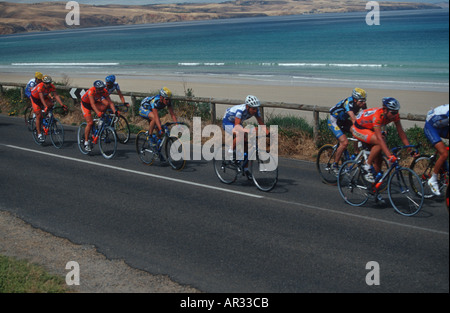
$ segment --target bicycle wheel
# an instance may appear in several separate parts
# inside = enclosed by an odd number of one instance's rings
[[[62,148],[62,147],[64,143],[64,130],[62,125],[57,118],[53,118],[53,122],[50,128],[50,137],[53,145],[58,149]]]
[[[136,138],[136,150],[140,160],[144,163],[150,165],[152,164],[157,156],[156,150],[155,152],[154,149],[155,147],[151,147],[148,132],[141,130],[138,134]]]
[[[99,147],[100,151],[104,158],[109,159],[113,158],[115,155],[117,151],[117,137],[115,132],[113,128],[109,126],[108,127],[104,127],[99,136]]]
[[[34,140],[36,144],[40,145],[44,145],[43,144],[45,141],[46,136],[42,129],[42,121],[41,124],[41,133],[44,139],[44,141],[39,141],[38,136],[37,130],[36,127],[36,118],[32,118],[31,123],[32,135]]]
[[[326,144],[320,148],[317,157],[316,162],[316,166],[319,173],[321,177],[323,182],[328,184],[335,185],[337,181],[337,174],[333,171],[332,166],[333,162],[334,164],[335,151],[336,153],[335,146],[330,144]],[[342,156],[338,165],[339,167],[344,162],[344,158]]]
[[[430,199],[436,196],[431,190],[427,182],[431,178],[433,171],[434,163],[429,155],[423,155],[415,159],[414,159],[410,166],[410,169],[417,173],[417,174],[421,180],[424,194],[424,198]],[[414,191],[419,192],[418,189]]]
[[[32,123],[31,123],[34,117],[34,113],[33,108],[34,107],[30,106],[26,108],[24,112],[24,117],[25,123],[29,131],[31,131],[33,130],[32,125]]]
[[[87,124],[88,123],[84,122],[82,123],[81,123],[78,129],[77,136],[77,141],[78,147],[81,153],[86,155],[89,154],[90,151],[86,150],[85,145],[85,131]],[[89,133],[89,138],[91,138],[92,130],[91,131],[90,135]]]
[[[218,150],[213,160],[214,170],[220,181],[226,184],[230,184],[236,181],[238,172],[238,168],[234,161],[230,160],[226,158],[227,154],[227,148],[223,145],[222,148]]]
[[[422,207],[424,199],[423,187],[421,180],[417,174],[412,170],[410,168],[400,167],[390,176],[388,184],[388,194],[391,204],[398,213],[405,216],[412,216],[418,213]]]
[[[120,115],[115,119],[114,125],[114,129],[115,129],[118,141],[122,144],[126,144],[129,141],[130,137],[130,128],[128,122],[124,116]]]
[[[278,166],[277,162],[273,156],[269,153],[260,149],[259,151],[255,152],[253,156],[249,160],[249,168],[252,175],[253,180],[258,189],[262,191],[269,191],[273,189],[276,185],[278,180]]]
[[[179,171],[183,169],[186,163],[186,157],[185,152],[183,148],[183,145],[180,140],[176,137],[168,137],[166,142],[165,149],[165,155],[167,160],[173,169]]]
[[[350,160],[345,162],[340,168],[338,176],[337,183],[340,195],[345,201],[347,203],[353,206],[361,206],[365,204],[368,200],[370,195],[369,190],[368,184],[363,177],[361,170],[361,164],[354,160]]]

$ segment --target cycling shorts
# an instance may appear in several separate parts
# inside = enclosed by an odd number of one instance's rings
[[[143,107],[145,106],[140,106],[139,111],[139,115],[144,118],[147,119],[149,119],[148,115],[152,112],[152,109],[147,109]]]
[[[227,133],[231,135],[233,135],[233,130],[235,126],[236,125],[232,122],[226,119],[223,119],[222,126],[222,127],[225,131]]]
[[[333,134],[338,140],[343,134],[344,136],[344,132],[350,132],[350,127],[352,126],[352,122],[349,120],[339,120],[334,117],[335,116],[330,116],[328,120],[328,127]]]
[[[355,126],[352,126],[350,130],[353,136],[359,140],[365,143],[370,144],[370,142],[371,138],[375,135],[374,131],[370,130],[371,129],[359,128]]]
[[[45,107],[41,100],[37,98],[33,97],[30,97],[31,102],[32,104],[33,110],[35,113],[39,112],[39,111],[44,109]],[[46,101],[49,100],[50,102],[50,98],[46,97],[44,97],[45,102]]]
[[[431,123],[427,122],[426,121],[424,128],[424,132],[426,137],[433,146],[437,144],[438,142],[442,141],[441,138],[449,138],[449,127],[448,127],[438,128],[433,127]]]

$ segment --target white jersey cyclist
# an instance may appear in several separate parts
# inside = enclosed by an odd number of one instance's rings
[[[261,113],[258,107],[255,115],[250,114],[249,110],[247,108],[247,104],[240,104],[242,105],[237,105],[227,109],[223,118],[223,128],[227,131],[232,131],[232,130],[235,125],[235,119],[237,118],[241,120],[241,122],[246,120],[249,119],[254,116],[257,118],[261,117]]]

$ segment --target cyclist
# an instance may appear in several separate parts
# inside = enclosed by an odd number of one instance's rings
[[[25,88],[25,94],[31,101],[31,90],[37,85],[42,82],[43,74],[39,72],[35,72],[35,77],[30,80],[27,84]]]
[[[43,109],[45,114],[54,105],[53,100],[55,99],[63,108],[67,108],[62,102],[59,96],[56,92],[56,88],[52,83],[52,78],[48,75],[42,76],[42,82],[35,86],[31,91],[31,97],[30,97],[32,104],[34,113],[36,117],[35,121],[36,125],[36,129],[38,136],[38,140],[43,143],[44,139],[41,131],[41,124],[43,115],[41,114]]]
[[[375,174],[381,171],[381,164],[382,160],[381,156],[381,152],[384,152],[391,164],[398,159],[393,155],[392,155],[382,135],[381,127],[393,122],[395,124],[399,137],[404,145],[410,145],[402,126],[399,114],[400,104],[395,98],[387,97],[382,99],[383,106],[380,108],[373,108],[364,110],[359,113],[354,124],[351,128],[351,132],[355,138],[370,145],[371,147],[370,154],[367,161],[363,166],[365,172],[365,177],[368,182],[375,182],[374,175]],[[412,148],[408,148],[408,152],[412,152]]]
[[[439,185],[438,186],[437,176],[441,168],[444,164],[448,158],[448,151],[444,143],[442,142],[441,137],[448,139],[449,137],[449,104],[445,104],[435,108],[431,110],[427,113],[426,122],[424,127],[424,131],[425,135],[428,140],[435,148],[439,152],[439,157],[435,164],[433,171],[432,177],[428,180],[428,184],[435,195],[440,196]]]
[[[91,144],[89,141],[89,135],[91,130],[94,123],[91,111],[94,111],[100,118],[108,108],[115,114],[117,114],[114,105],[110,99],[109,94],[105,87],[106,87],[105,83],[101,80],[97,80],[93,83],[93,87],[89,88],[86,93],[82,96],[81,101],[81,109],[84,117],[86,121],[87,125],[85,129],[85,147],[86,151],[91,151]]]
[[[116,78],[115,75],[109,75],[105,77],[106,88],[110,96],[116,90],[122,103],[123,104],[128,107],[129,105],[125,100],[120,88],[119,84],[116,82]]]
[[[350,132],[350,128],[354,123],[356,119],[356,116],[361,109],[367,109],[366,100],[367,96],[366,91],[360,88],[355,88],[352,93],[352,96],[341,101],[330,109],[330,116],[328,120],[328,126],[339,142],[339,146],[336,151],[335,158],[332,168],[336,174],[339,170],[338,165],[337,165],[343,153],[348,146],[348,140],[345,132]]]
[[[260,105],[258,98],[252,95],[248,95],[245,100],[244,104],[234,106],[227,109],[223,118],[222,126],[226,133],[233,135],[234,133],[241,132],[249,134],[248,133],[252,130],[243,128],[242,124],[245,120],[249,119],[254,116],[256,119],[259,125],[265,125],[263,120],[259,109]],[[233,146],[229,149],[228,153],[232,155],[236,147],[237,136],[233,136]],[[249,172],[247,166],[244,171],[248,178],[251,179],[251,176]],[[248,139],[244,135],[244,143],[246,143]],[[247,144],[243,145],[246,152],[247,147]],[[268,129],[266,129],[266,133],[269,133]]]
[[[149,120],[149,134],[153,134],[152,133],[156,125],[158,129],[158,137],[160,137],[163,131],[160,118],[157,111],[167,107],[174,123],[178,122],[176,116],[173,110],[171,101],[172,93],[167,87],[160,88],[159,94],[155,96],[151,96],[147,97],[141,101],[141,105],[139,109],[139,115],[144,118]]]

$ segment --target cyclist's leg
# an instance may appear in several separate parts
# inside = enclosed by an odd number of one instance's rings
[[[89,135],[91,130],[94,123],[90,109],[84,107],[83,104],[79,105],[81,106],[82,113],[85,119],[87,124],[85,130],[85,142],[88,143],[89,139]]]
[[[347,149],[348,145],[348,140],[346,136],[341,129],[337,123],[338,121],[337,119],[331,116],[328,120],[328,126],[331,132],[332,132],[339,142],[339,146],[336,151],[334,160],[334,164],[338,164],[341,157],[344,151]]]
[[[42,107],[40,103],[39,102],[35,102],[33,98],[30,98],[33,100],[31,100],[34,113],[35,113],[35,117],[36,131],[39,136],[41,134],[41,130],[42,112]]]

